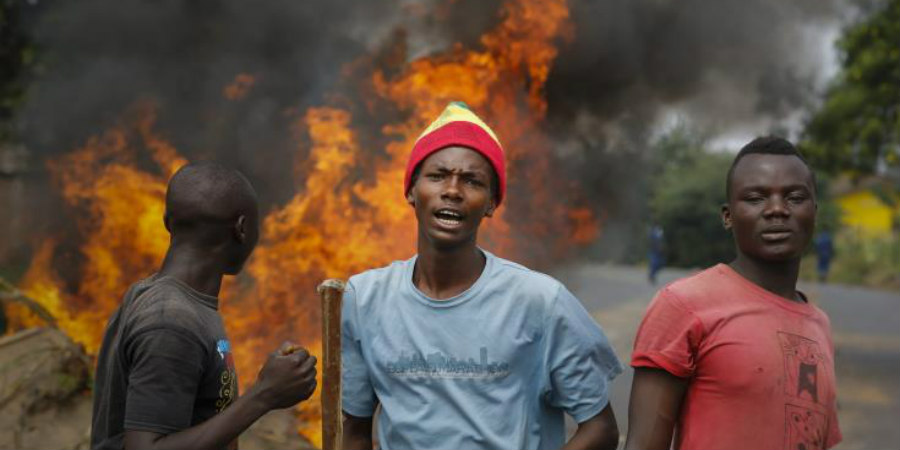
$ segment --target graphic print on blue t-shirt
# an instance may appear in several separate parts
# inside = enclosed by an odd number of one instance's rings
[[[435,448],[513,448],[530,449],[561,448],[565,443],[565,412],[582,421],[595,417],[608,403],[608,383],[623,370],[605,335],[579,301],[556,280],[485,252],[486,262],[480,278],[466,291],[450,299],[434,300],[417,289],[412,280],[417,257],[352,276],[344,296],[342,319],[342,407],[348,414],[370,418],[378,411],[376,434],[381,449]]]
[[[416,352],[402,352],[397,359],[386,364],[386,371],[393,376],[402,377],[451,378],[482,379],[502,378],[509,375],[509,363],[501,361],[488,361],[488,349],[480,346],[479,361],[474,360],[471,356],[469,358],[444,355],[441,351],[430,353],[426,356]]]

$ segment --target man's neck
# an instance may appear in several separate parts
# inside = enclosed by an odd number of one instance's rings
[[[437,249],[425,243],[420,238],[418,248],[418,256],[413,273],[413,284],[426,295],[435,299],[446,299],[451,298],[463,292],[473,285],[479,278],[486,264],[486,257],[474,243],[452,249]]]
[[[207,252],[194,247],[185,245],[177,245],[173,242],[170,246],[158,274],[165,276],[170,276],[177,279],[197,291],[208,295],[217,297],[220,291],[223,274],[223,270],[218,262],[221,259]]]
[[[739,253],[736,259],[729,264],[731,268],[743,277],[766,290],[791,301],[804,302],[803,298],[795,291],[799,274],[800,260],[796,259],[780,262],[759,261]]]

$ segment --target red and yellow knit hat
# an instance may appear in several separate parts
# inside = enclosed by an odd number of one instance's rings
[[[506,188],[506,179],[504,155],[502,147],[494,132],[462,102],[451,102],[442,113],[422,134],[417,140],[412,150],[406,169],[404,184],[404,195],[408,194],[411,187],[412,175],[418,165],[432,153],[451,146],[460,146],[472,149],[482,155],[489,161],[497,175],[499,188],[495,194],[498,207],[504,196]]]

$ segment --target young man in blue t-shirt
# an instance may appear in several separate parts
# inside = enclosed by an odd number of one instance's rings
[[[380,448],[453,449],[494,448],[539,449],[616,448],[619,433],[608,395],[610,381],[623,370],[604,334],[577,299],[558,280],[493,255],[477,247],[477,232],[482,218],[491,216],[506,192],[503,152],[492,130],[462,104],[454,103],[423,133],[414,146],[407,169],[404,189],[410,205],[414,207],[418,223],[418,254],[412,258],[354,276],[349,280],[343,311],[343,401],[344,421],[343,448],[372,449],[373,414],[380,403],[377,438]],[[579,422],[575,436],[565,442],[564,412]]]

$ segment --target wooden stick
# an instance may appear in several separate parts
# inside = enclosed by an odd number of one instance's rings
[[[338,450],[342,448],[341,363],[341,320],[342,298],[345,287],[343,281],[335,279],[329,279],[320,284],[317,289],[322,303],[322,331],[323,367],[321,395],[322,429],[322,450]]]
[[[37,301],[27,296],[13,285],[4,279],[0,277],[0,304],[7,302],[16,302],[22,304],[47,323],[51,328],[58,328],[56,321],[52,314]]]

